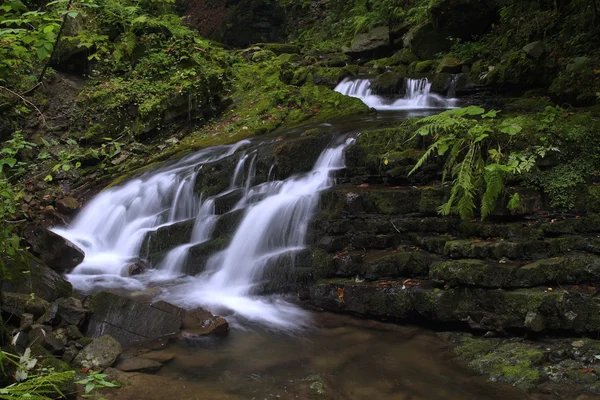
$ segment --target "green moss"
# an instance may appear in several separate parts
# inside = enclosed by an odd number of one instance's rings
[[[414,62],[416,62],[420,61],[418,57],[409,49],[408,48],[404,48],[393,55],[392,57],[396,62],[407,66]]]
[[[252,61],[258,63],[271,60],[271,59],[276,58],[276,54],[273,51],[269,50],[262,50],[253,54],[252,59]]]
[[[438,62],[434,60],[426,60],[428,61],[423,61],[419,62],[414,65],[414,72],[417,73],[426,73],[434,71],[438,64]]]

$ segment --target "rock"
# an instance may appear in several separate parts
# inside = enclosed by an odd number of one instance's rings
[[[372,84],[371,89],[374,94],[381,95],[385,95],[396,96],[403,93],[405,85],[405,75],[396,74],[391,72],[385,72],[377,77]]]
[[[121,344],[116,339],[109,335],[104,335],[95,339],[78,353],[73,362],[73,366],[94,369],[104,369],[110,367],[116,360],[122,352]]]
[[[68,339],[77,341],[83,338],[84,337],[80,330],[79,330],[78,326],[74,325],[70,325],[70,326],[66,328],[66,332],[67,336]]]
[[[524,325],[530,329],[535,332],[540,332],[545,330],[545,326],[543,318],[540,314],[533,312],[528,312],[525,319],[524,324]]]
[[[374,57],[388,51],[390,47],[390,32],[388,26],[384,26],[380,27],[377,27],[366,33],[357,34],[351,43],[350,47],[346,47],[342,48],[342,52],[354,58],[367,57]]]
[[[34,315],[29,313],[23,313],[21,316],[19,331],[24,332],[29,332],[34,323]]]
[[[87,315],[91,310],[84,308],[80,300],[73,298],[61,298],[56,301],[58,308],[57,314],[60,318],[60,324],[63,326],[73,325],[76,326],[81,326],[86,319]]]
[[[43,340],[42,345],[53,354],[61,354],[64,352],[66,343],[66,336],[63,332],[59,331],[51,331],[53,332],[48,332],[43,336]]]
[[[392,56],[392,60],[393,59],[399,63],[405,65],[409,65],[414,62],[419,62],[420,60],[410,49],[406,48],[400,50]]]
[[[27,253],[25,262],[22,268],[23,274],[13,274],[10,279],[4,279],[0,285],[1,290],[8,292],[16,292],[29,295],[32,292],[35,296],[51,302],[60,297],[69,297],[72,293],[72,285],[47,266],[39,259],[31,254]]]
[[[415,67],[415,72],[420,74],[423,73],[428,73],[434,71],[437,65],[437,61],[433,60],[429,60],[425,61],[422,61],[417,63]]]
[[[168,362],[168,361],[172,360],[175,356],[176,355],[172,352],[164,350],[160,350],[156,351],[152,351],[139,356],[143,358],[156,361],[162,363]]]
[[[571,343],[571,346],[575,348],[581,348],[585,346],[585,341],[583,340],[579,340]]]
[[[68,216],[72,216],[79,210],[81,206],[77,200],[71,197],[67,197],[56,201],[56,207],[59,212],[63,214]]]
[[[299,46],[291,44],[273,43],[259,43],[255,45],[265,50],[269,50],[273,52],[277,55],[286,54],[298,54],[301,52],[301,48]]]
[[[162,367],[161,363],[150,359],[138,357],[132,357],[134,358],[129,358],[119,361],[115,366],[115,368],[125,372],[141,372],[152,373],[158,371]]]
[[[404,47],[409,49],[421,59],[425,60],[434,58],[438,53],[446,51],[452,46],[452,42],[448,39],[448,35],[444,32],[437,31],[432,24],[414,26],[405,36],[403,41]]]
[[[453,57],[444,57],[437,67],[437,73],[445,73],[456,74],[461,72],[463,65],[461,60]]]
[[[84,257],[83,251],[73,243],[51,231],[40,226],[35,226],[27,229],[24,235],[31,248],[31,251],[39,257],[45,264],[58,273],[63,273],[68,272],[83,261]]]
[[[128,269],[129,276],[134,276],[142,274],[148,270],[150,266],[149,265],[146,261],[142,260],[139,260],[135,262],[128,266],[127,271]]]
[[[190,311],[186,311],[183,326],[183,334],[186,335],[197,336],[195,335],[224,334],[229,331],[229,324],[224,318],[217,316],[202,308],[198,308]]]
[[[276,58],[276,54],[273,51],[269,50],[262,50],[253,54],[252,59],[253,62],[262,62],[270,60],[274,58]]]
[[[495,2],[484,0],[440,0],[432,4],[430,11],[432,26],[435,31],[448,37],[457,38],[463,41],[468,41],[490,30],[497,14],[496,10],[497,6]]]
[[[75,358],[78,355],[79,351],[76,346],[68,346],[70,347],[66,348],[62,356],[62,360],[67,363],[70,364]]]
[[[32,314],[36,319],[42,315],[50,308],[50,304],[46,301],[40,298],[30,296],[22,293],[2,292],[3,301],[0,310],[13,316],[21,320],[23,313]]]
[[[19,353],[22,354],[28,346],[29,344],[29,339],[28,335],[24,332],[17,332],[14,337],[13,336],[12,342]]]
[[[524,46],[522,49],[529,57],[536,59],[540,58],[543,54],[545,50],[544,42],[540,41],[535,41]]]
[[[100,292],[89,302],[93,310],[87,330],[87,336],[95,337],[105,334],[110,334],[120,342],[126,344],[157,338],[177,333],[181,327],[185,310],[161,301],[154,304],[147,304],[106,292]]]

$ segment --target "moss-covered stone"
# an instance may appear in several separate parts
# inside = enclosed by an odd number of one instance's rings
[[[385,72],[377,77],[372,84],[371,88],[374,94],[383,95],[396,95],[401,94],[404,88],[405,76],[397,74],[390,72]]]
[[[420,61],[419,59],[410,49],[404,48],[395,53],[392,57],[396,62],[407,66],[414,62],[416,62]]]
[[[155,231],[147,233],[141,247],[140,254],[148,259],[148,261],[155,265],[162,260],[168,251],[180,245],[189,243],[194,225],[194,220],[188,220],[161,227]]]
[[[301,52],[301,48],[297,45],[284,43],[260,43],[255,45],[263,49],[263,50],[267,50],[271,51],[277,55],[286,54],[298,54]]]
[[[258,51],[252,55],[252,61],[258,63],[270,60],[277,57],[276,53],[270,50],[260,50],[262,51]]]
[[[423,73],[428,73],[434,71],[438,64],[438,62],[434,60],[425,60],[427,61],[422,61],[417,63],[415,66],[415,72],[420,74]]]

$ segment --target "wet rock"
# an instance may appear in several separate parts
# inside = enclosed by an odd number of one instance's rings
[[[226,334],[229,330],[229,324],[224,318],[217,316],[202,308],[198,308],[194,310],[186,311],[183,326],[183,335],[198,336],[213,334]]]
[[[61,273],[69,272],[75,267],[83,261],[84,257],[83,251],[73,243],[49,230],[39,226],[34,226],[27,229],[24,235],[31,248],[31,251],[35,254],[47,265],[56,272]]]
[[[67,342],[66,337],[64,331],[54,331],[50,332],[46,332],[43,336],[43,340],[42,345],[53,354],[61,354],[64,352],[66,343]]]
[[[72,293],[72,285],[47,266],[38,258],[30,254],[26,254],[26,264],[22,267],[23,275],[15,274],[9,279],[5,279],[1,282],[0,287],[3,291],[27,294],[33,293],[37,297],[41,298],[48,301],[53,301],[61,297],[69,297]]]
[[[183,321],[184,310],[162,301],[152,304],[147,304],[106,292],[101,292],[92,298],[90,305],[93,310],[87,330],[87,336],[95,337],[105,334],[110,334],[120,342],[124,344],[128,344],[178,333]]]
[[[366,57],[364,56],[372,57],[387,52],[390,47],[390,32],[388,27],[384,26],[375,28],[368,32],[356,35],[351,44],[350,47],[344,47],[342,50],[345,54],[355,58]]]
[[[526,316],[524,323],[525,326],[535,332],[540,332],[545,330],[545,326],[543,317],[538,313],[534,312],[529,312]]]
[[[160,350],[156,351],[153,351],[140,355],[141,358],[152,360],[160,363],[164,363],[169,361],[173,359],[176,355],[174,353],[166,350]]]
[[[148,263],[143,260],[139,260],[129,265],[127,269],[128,271],[129,276],[134,276],[142,274],[146,272],[150,267]]]
[[[91,312],[89,309],[84,308],[80,300],[73,298],[61,298],[56,301],[58,308],[57,313],[60,318],[60,322],[61,326],[69,326],[67,325],[81,326],[86,319],[87,315]]]
[[[84,337],[80,330],[79,330],[78,326],[74,325],[70,325],[70,326],[66,328],[66,330],[67,338],[71,340],[77,341],[83,338]]]
[[[423,25],[416,26],[409,31],[404,37],[403,43],[405,48],[408,48],[421,59],[426,60],[434,58],[439,53],[447,50],[451,47],[452,43],[448,38],[448,35],[444,32],[435,29],[432,23]]]
[[[79,210],[81,206],[79,202],[75,199],[71,197],[67,197],[56,201],[56,207],[59,212],[63,214],[68,216],[72,216]]]
[[[109,335],[103,335],[103,336],[96,338],[79,352],[73,361],[73,366],[94,369],[103,369],[111,366],[122,352],[121,344],[116,339]]]
[[[115,368],[125,372],[140,372],[153,373],[158,371],[162,367],[161,363],[150,359],[138,357],[132,357],[120,361],[116,363]]]
[[[390,96],[403,94],[405,83],[405,75],[397,74],[390,72],[385,72],[377,77],[372,84],[371,88],[374,94],[381,95],[390,95]]]
[[[151,264],[156,265],[165,256],[168,251],[180,245],[189,243],[194,225],[194,220],[188,220],[162,227],[154,231],[147,234],[142,243],[140,253],[146,257]]]
[[[545,46],[543,42],[541,41],[535,41],[524,46],[522,49],[528,56],[535,59],[540,58],[543,54],[545,50]]]

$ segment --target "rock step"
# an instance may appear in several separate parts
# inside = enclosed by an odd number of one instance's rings
[[[322,281],[310,287],[309,294],[309,302],[313,305],[328,311],[352,313],[371,317],[401,319],[416,319],[434,321],[444,323],[464,323],[475,329],[502,331],[506,329],[524,329],[532,331],[555,330],[568,330],[578,332],[595,332],[600,330],[600,298],[595,295],[595,287],[581,288],[574,287],[550,290],[546,287],[510,290],[500,290],[468,287],[441,289],[436,287],[432,281],[406,280],[399,279],[391,281],[369,282],[359,282],[342,280]]]
[[[442,282],[450,286],[474,286],[488,288],[527,288],[545,285],[550,286],[558,284],[563,285],[585,283],[600,283],[600,257],[592,254],[575,253],[559,257],[538,260],[530,263],[489,263],[479,260],[452,260],[433,263],[429,269],[429,278],[436,281]]]
[[[589,214],[584,217],[564,217],[560,219],[548,218],[542,218],[516,222],[479,221],[465,222],[455,217],[427,216],[396,216],[376,214],[371,214],[348,217],[331,218],[323,212],[316,215],[313,219],[310,233],[331,236],[362,234],[378,235],[415,233],[450,234],[459,238],[478,238],[485,239],[496,238],[514,241],[542,239],[546,237],[555,237],[565,235],[587,234],[600,232],[600,214]]]
[[[400,216],[409,214],[426,215],[437,215],[438,207],[449,198],[449,187],[436,186],[399,186],[371,185],[367,184],[357,185],[344,184],[335,187],[324,193],[321,197],[321,211],[330,218],[338,218],[345,215],[375,214]],[[499,202],[497,206],[489,218],[508,217],[522,217],[551,211],[542,194],[534,190],[522,187],[510,188],[519,194],[521,199],[520,206],[513,210],[509,210]],[[596,186],[590,186],[587,191],[582,191],[574,210],[580,213],[600,213],[600,207]]]

